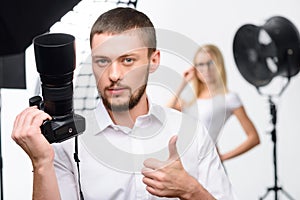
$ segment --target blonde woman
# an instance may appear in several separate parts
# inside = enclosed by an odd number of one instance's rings
[[[224,161],[240,155],[248,151],[260,143],[260,140],[256,129],[252,122],[249,118],[237,93],[228,90],[226,82],[226,75],[223,56],[219,48],[212,44],[208,44],[199,48],[195,54],[194,59],[194,65],[183,73],[184,79],[178,89],[175,96],[171,100],[167,106],[189,113],[189,109],[191,109],[193,104],[196,103],[198,108],[197,116],[205,125],[213,141],[217,144],[217,141],[222,128],[230,116],[236,116],[242,127],[247,137],[242,143],[228,152],[220,155],[221,160]],[[184,89],[191,80],[195,91],[195,98],[188,102],[185,101],[180,97]]]

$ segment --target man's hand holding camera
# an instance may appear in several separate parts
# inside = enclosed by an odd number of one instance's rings
[[[12,133],[12,137],[15,142],[22,147],[25,152],[27,153],[31,160],[34,168],[34,170],[48,163],[52,163],[54,156],[54,152],[52,147],[46,139],[41,133],[40,127],[44,120],[51,120],[51,116],[43,111],[38,109],[35,105],[26,109],[17,116],[15,120],[13,129]]]

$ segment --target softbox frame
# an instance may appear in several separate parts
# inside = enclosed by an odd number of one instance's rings
[[[281,76],[289,78],[297,74],[300,69],[300,37],[297,28],[286,18],[279,16],[269,18],[264,25],[260,26],[249,24],[244,25],[239,28],[234,37],[233,47],[234,59],[241,74],[248,82],[256,87],[266,86],[276,76]]]

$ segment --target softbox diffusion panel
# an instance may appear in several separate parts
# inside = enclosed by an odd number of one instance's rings
[[[34,37],[43,33],[49,31],[50,27],[81,1],[79,0],[45,0],[41,1],[35,0],[18,1],[14,0],[1,0],[0,11],[0,88],[26,88],[25,82],[25,62],[24,53],[27,47],[31,45]]]
[[[20,53],[18,54],[10,55],[0,56],[0,88],[9,88],[26,89],[26,84],[25,63],[25,53]]]
[[[81,1],[77,0],[41,0],[43,1],[33,0],[20,1],[12,0],[1,0],[0,11],[0,51],[0,55],[14,54],[23,52],[32,43],[32,39],[36,36],[48,31],[50,27],[69,11],[77,4]]]

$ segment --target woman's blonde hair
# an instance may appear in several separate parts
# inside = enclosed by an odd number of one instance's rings
[[[214,64],[217,68],[217,70],[222,82],[221,82],[224,88],[224,93],[228,92],[227,91],[227,81],[225,68],[224,59],[222,54],[218,47],[212,44],[207,44],[198,48],[198,49],[195,54],[193,62],[194,62],[194,67],[196,64],[196,58],[199,53],[206,53],[210,55],[214,63]],[[201,81],[196,75],[195,78],[193,80],[193,86],[196,94],[196,98],[200,95],[204,88],[205,86],[206,88],[205,82]]]

